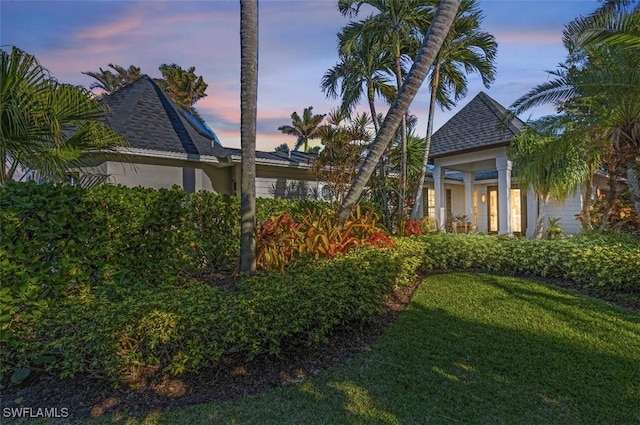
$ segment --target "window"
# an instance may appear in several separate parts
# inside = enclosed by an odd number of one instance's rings
[[[451,189],[446,189],[446,214],[447,220],[451,220],[453,219],[452,210],[452,200]]]
[[[322,187],[321,194],[322,198],[326,201],[330,201],[331,199],[331,190],[329,186],[330,185],[325,185]]]
[[[435,209],[435,190],[433,189],[425,189],[426,191],[426,198],[425,208],[426,212],[425,216],[434,219],[436,218]]]

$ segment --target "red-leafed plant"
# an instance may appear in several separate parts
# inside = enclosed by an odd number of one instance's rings
[[[418,220],[406,220],[403,224],[403,236],[420,236],[423,234],[422,227],[422,223]]]

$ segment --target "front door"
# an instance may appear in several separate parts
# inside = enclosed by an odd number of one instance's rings
[[[526,193],[517,187],[510,189],[511,204],[510,215],[512,232],[517,235],[525,234],[527,225],[526,203]],[[499,211],[498,207],[499,203],[498,190],[497,186],[490,186],[487,188],[488,198],[487,206],[488,210],[488,233],[498,233],[499,229]]]

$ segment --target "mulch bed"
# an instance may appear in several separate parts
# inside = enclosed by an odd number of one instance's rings
[[[377,322],[364,325],[347,325],[335,330],[328,343],[312,347],[295,343],[278,358],[264,356],[247,363],[243,358],[225,357],[218,368],[197,374],[188,374],[172,377],[153,370],[142,370],[137,380],[128,388],[115,389],[105,380],[85,376],[62,380],[47,374],[37,374],[19,385],[13,385],[5,381],[0,386],[1,395],[0,408],[21,406],[34,408],[67,408],[71,418],[79,420],[120,412],[130,413],[155,410],[168,410],[205,402],[233,400],[268,389],[295,383],[316,375],[335,365],[350,359],[373,344],[407,306],[422,279],[418,279],[410,286],[398,289],[386,303],[387,311]],[[598,292],[580,290],[588,295],[603,298],[610,302],[640,311],[640,301],[621,300]],[[556,285],[581,290],[577,286],[553,280]],[[19,405],[15,404],[15,399],[23,399]]]

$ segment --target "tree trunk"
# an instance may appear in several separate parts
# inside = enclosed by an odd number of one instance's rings
[[[258,65],[258,0],[240,0],[241,18],[240,26],[241,44],[241,181],[241,233],[240,256],[240,272],[251,273],[256,273],[256,252],[255,229],[256,224],[255,179],[256,174],[255,167],[257,103]]]
[[[608,226],[609,222],[609,218],[613,209],[615,199],[617,198],[618,182],[618,163],[614,160],[612,160],[607,163],[608,175],[608,181],[609,191],[606,198],[607,208],[601,219],[600,225],[598,230],[601,232],[605,230]]]
[[[400,131],[401,133],[401,166],[398,193],[397,229],[401,229],[402,223],[404,216],[404,203],[406,195],[407,159],[407,140],[406,117],[406,111],[402,118]],[[402,85],[402,73],[400,61],[400,52],[399,41],[397,41],[395,56],[394,60],[397,86],[399,94]]]
[[[540,206],[534,235],[535,239],[542,239],[543,235],[544,224],[546,216],[546,208],[549,201],[550,197],[549,195],[539,195]]]
[[[640,175],[638,172],[639,164],[635,159],[631,159],[631,161],[627,163],[627,178],[635,210],[637,215],[640,216],[640,183],[639,179]]]
[[[388,230],[391,231],[392,225],[389,209],[388,192],[387,193],[385,166],[384,157],[381,157],[378,164],[379,169],[380,191],[383,212],[385,220],[385,224]],[[369,105],[375,132],[377,136],[380,126],[375,106],[375,93],[373,88],[368,85],[367,88],[367,93]]]
[[[436,95],[439,84],[439,67],[437,64],[434,68],[430,98],[428,119],[426,139],[425,150],[421,172],[418,182],[418,188],[416,192],[415,201],[411,211],[411,219],[415,220],[419,218],[418,214],[420,206],[423,202],[423,192],[424,180],[426,175],[430,149],[436,100]]]
[[[591,217],[592,197],[593,190],[594,172],[590,170],[588,181],[586,182],[585,189],[584,200],[582,210],[580,216],[581,224],[583,230],[592,230],[593,226]]]
[[[424,80],[455,18],[461,0],[442,0],[439,5],[433,21],[424,39],[416,59],[399,92],[390,108],[365,160],[339,209],[337,216],[338,220],[341,224],[345,223],[365,188],[377,164],[382,156]]]

